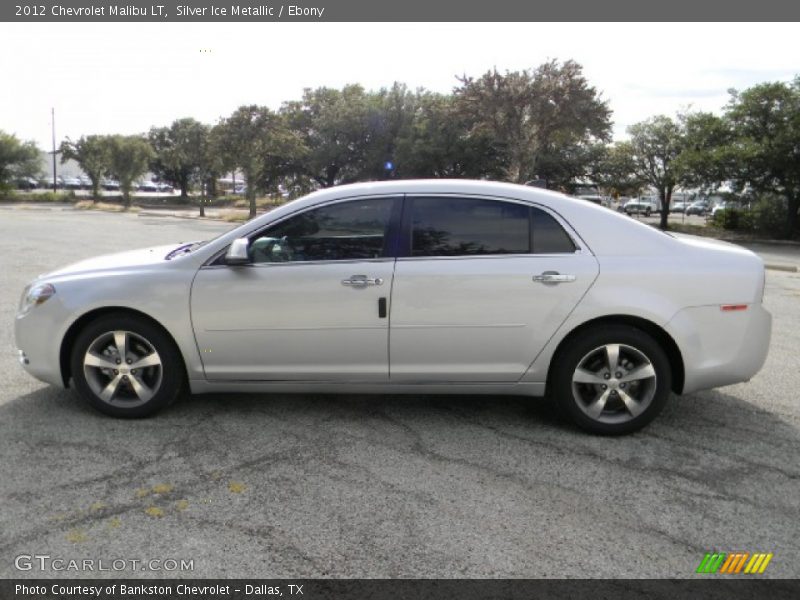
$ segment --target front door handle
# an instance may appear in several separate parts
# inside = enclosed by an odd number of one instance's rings
[[[546,271],[539,275],[535,275],[532,277],[533,281],[545,284],[554,284],[572,282],[576,280],[576,276],[568,274],[561,274],[556,271]]]
[[[383,284],[384,280],[381,278],[370,278],[365,275],[352,275],[349,279],[344,279],[340,282],[343,285],[357,288],[361,288],[369,286],[378,286]]]

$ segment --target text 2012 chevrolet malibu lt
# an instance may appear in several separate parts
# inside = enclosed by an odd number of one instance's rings
[[[565,414],[589,432],[629,433],[652,421],[670,396],[747,380],[762,368],[769,346],[772,316],[763,308],[764,264],[755,254],[733,245],[668,235],[603,207],[540,189],[500,183],[440,180],[383,182],[331,188],[287,204],[210,241],[120,253],[89,260],[43,275],[25,288],[16,320],[16,338],[21,364],[34,376],[53,385],[73,385],[97,409],[118,417],[141,417],[164,407],[186,387],[193,392],[363,392],[552,395]]]

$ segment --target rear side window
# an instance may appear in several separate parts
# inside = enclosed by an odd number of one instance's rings
[[[413,199],[411,211],[411,256],[473,256],[503,254],[524,254],[530,251],[529,207],[523,205],[507,202],[474,198],[419,197]]]
[[[572,240],[557,221],[550,215],[544,211],[536,208],[531,208],[531,227],[532,249],[533,253],[540,254],[574,253],[576,248]]]

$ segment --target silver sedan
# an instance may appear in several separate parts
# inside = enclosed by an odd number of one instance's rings
[[[182,393],[233,392],[463,393],[552,396],[563,413],[580,427],[596,433],[619,434],[640,429],[659,413],[669,396],[744,381],[756,374],[766,360],[772,319],[763,306],[764,264],[755,254],[730,244],[667,234],[599,206],[545,190],[501,183],[435,180],[359,184],[320,191],[280,207],[213,240],[126,252],[84,261],[40,276],[23,290],[15,330],[20,363],[34,376],[53,385],[73,386],[97,409],[118,417],[144,417],[164,407]]]

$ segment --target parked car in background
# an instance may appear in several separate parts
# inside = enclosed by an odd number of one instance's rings
[[[118,181],[110,179],[103,179],[101,183],[102,188],[107,191],[117,191],[120,189],[120,185]]]
[[[39,184],[38,180],[32,177],[22,177],[17,179],[14,183],[16,188],[20,190],[30,190],[38,188]]]
[[[81,182],[79,178],[75,177],[63,177],[63,185],[64,189],[76,191],[81,189]]]
[[[687,215],[697,215],[702,216],[707,214],[710,209],[710,205],[708,201],[703,200],[694,202],[687,207],[685,211]]]
[[[89,190],[92,188],[92,184],[91,180],[88,176],[84,175],[82,175],[78,177],[78,178],[81,188],[85,190]]]
[[[214,239],[127,252],[91,259],[39,276],[24,289],[14,324],[20,364],[34,376],[55,386],[73,386],[93,407],[116,417],[143,417],[164,408],[185,388],[195,393],[247,391],[262,392],[434,393],[542,396],[548,390],[564,414],[585,430],[607,434],[625,434],[643,427],[659,413],[670,396],[749,380],[763,366],[769,346],[771,318],[763,306],[764,264],[758,256],[741,247],[699,238],[672,236],[591,203],[533,187],[463,180],[402,180],[332,187],[285,204]]]
[[[157,192],[163,193],[167,193],[172,194],[174,191],[174,187],[170,184],[166,182],[156,182]]]
[[[627,215],[640,214],[645,216],[649,216],[656,211],[656,205],[649,200],[639,199],[632,199],[623,206],[623,210]]]
[[[670,213],[684,213],[688,207],[690,203],[686,202],[678,201],[680,202],[675,202],[671,204],[670,209]]]
[[[159,190],[157,184],[151,181],[142,181],[137,184],[137,190],[141,192],[158,192]]]

